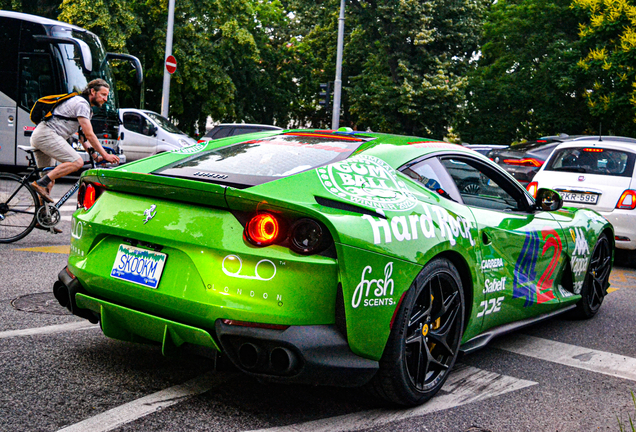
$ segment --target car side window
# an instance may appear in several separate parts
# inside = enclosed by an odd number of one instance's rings
[[[141,133],[147,136],[151,136],[152,127],[152,123],[146,118],[140,115]]]
[[[457,202],[461,202],[461,197],[451,177],[450,177],[437,158],[429,158],[408,166],[400,171],[415,180],[431,191],[446,198]]]
[[[232,128],[220,127],[216,127],[212,129],[205,135],[205,136],[212,139],[217,139],[225,137],[227,137],[230,132],[231,132]]]
[[[456,184],[463,202],[467,205],[477,207],[505,211],[525,211],[528,206],[525,194],[511,182],[493,168],[488,166],[484,163],[467,157],[444,157],[439,159]]]
[[[127,130],[132,131],[137,133],[141,133],[140,117],[134,113],[125,113],[123,116],[123,122],[124,126]]]
[[[244,134],[257,132],[261,131],[261,130],[257,128],[253,128],[237,127],[232,131],[232,135],[239,135]]]

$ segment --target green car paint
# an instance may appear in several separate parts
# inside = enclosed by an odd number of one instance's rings
[[[485,169],[524,200],[533,201],[511,177],[481,155],[460,146],[419,138],[371,133],[343,133],[328,131],[277,131],[221,139],[150,157],[112,170],[88,170],[82,177],[84,183],[96,185],[99,197],[93,206],[74,213],[68,271],[82,288],[74,294],[75,308],[90,310],[108,336],[122,340],[160,343],[167,354],[187,343],[224,352],[218,333],[222,322],[248,323],[240,332],[249,341],[250,323],[297,328],[317,332],[325,326],[336,327],[354,357],[375,366],[383,356],[404,297],[428,263],[442,256],[453,263],[460,275],[464,294],[465,321],[461,343],[470,348],[485,334],[508,324],[545,316],[581,302],[583,285],[597,239],[604,232],[613,248],[612,226],[592,210],[566,208],[555,211],[512,211],[465,203],[473,196],[451,191],[464,176],[487,190],[491,183],[470,175],[470,160]],[[309,218],[327,230],[331,246],[320,253],[306,254],[292,250],[286,240],[262,248],[246,238],[246,222],[252,215],[265,212],[279,216],[291,225]],[[455,186],[446,188],[415,171],[428,168],[429,158],[437,158],[431,167],[446,164],[446,175],[456,169]],[[232,166],[233,158],[253,152],[262,164]],[[242,183],[226,182],[227,172],[213,170],[214,164],[239,172]],[[498,197],[479,190],[474,197],[495,202]],[[291,160],[271,161],[270,149],[274,155],[290,155]],[[256,329],[253,338],[264,337]]]

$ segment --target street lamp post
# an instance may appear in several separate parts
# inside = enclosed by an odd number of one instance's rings
[[[166,59],[172,54],[173,32],[175,0],[169,0],[169,5],[167,29],[165,54],[164,59],[164,65],[163,88],[162,92],[161,115],[164,117],[168,118],[169,108],[170,82],[170,74],[167,69],[165,63]]]
[[[339,122],[341,98],[341,88],[342,86],[341,75],[343,51],[344,37],[344,22],[345,0],[341,0],[338,28],[337,54],[336,65],[336,73],[334,83],[334,93],[332,119],[332,129],[337,130],[339,127]]]

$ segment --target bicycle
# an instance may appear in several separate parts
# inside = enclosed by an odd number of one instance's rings
[[[38,168],[35,161],[34,152],[34,147],[20,145],[19,148],[26,152],[29,163],[26,174],[21,177],[15,174],[0,172],[0,243],[11,243],[26,237],[38,224],[43,228],[54,234],[54,227],[60,222],[61,218],[59,208],[80,188],[80,179],[56,202],[52,204],[42,200],[36,191],[32,188],[31,182],[40,178],[39,173],[51,171],[53,167]],[[91,154],[89,154],[89,162],[85,162],[84,166],[96,167]]]

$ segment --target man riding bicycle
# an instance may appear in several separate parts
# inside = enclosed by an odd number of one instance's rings
[[[107,82],[101,79],[95,79],[90,82],[80,95],[70,98],[59,105],[53,110],[51,119],[41,121],[32,134],[30,142],[32,147],[36,148],[34,155],[38,167],[51,166],[51,159],[55,159],[60,163],[52,171],[30,184],[45,201],[53,203],[50,192],[56,179],[63,177],[76,171],[83,167],[84,161],[67,141],[71,136],[77,132],[80,126],[86,139],[79,139],[83,146],[93,156],[92,148],[106,161],[112,163],[119,163],[119,158],[115,155],[107,153],[101,145],[94,132],[90,120],[92,113],[92,106],[101,107],[108,99],[110,88]]]

